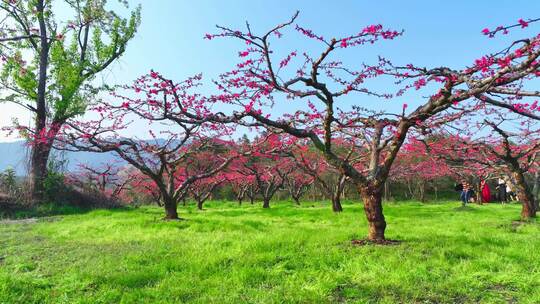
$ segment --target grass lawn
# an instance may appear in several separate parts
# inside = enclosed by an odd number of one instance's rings
[[[0,303],[402,303],[540,303],[540,224],[512,225],[519,215],[520,205],[471,206],[465,209],[457,208],[459,203],[430,204],[408,203],[386,204],[387,238],[404,241],[396,246],[352,246],[350,240],[363,237],[368,229],[360,204],[346,204],[344,213],[337,215],[332,213],[329,205],[307,203],[300,208],[288,203],[274,204],[270,210],[263,210],[260,205],[238,207],[231,203],[206,203],[206,211],[179,208],[186,221],[174,222],[161,222],[162,210],[156,207],[144,207],[137,209],[103,210],[43,219],[35,223],[14,224],[0,223]]]

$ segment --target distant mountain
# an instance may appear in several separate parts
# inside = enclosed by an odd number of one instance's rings
[[[18,141],[16,142],[4,142],[0,143],[0,171],[2,171],[9,167],[11,167],[15,169],[19,175],[24,174],[26,167],[26,162],[27,148],[23,141]]]
[[[29,151],[24,141],[17,141],[15,142],[0,142],[0,171],[2,171],[9,167],[11,167],[15,169],[18,175],[23,175],[26,173],[27,157]],[[113,153],[101,153],[79,152],[65,152],[65,157],[67,161],[67,167],[68,171],[76,169],[78,164],[83,163],[97,166],[101,164],[117,160]]]

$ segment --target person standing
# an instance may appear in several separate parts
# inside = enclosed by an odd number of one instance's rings
[[[516,201],[515,195],[513,191],[513,185],[509,178],[508,180],[507,178],[506,183],[506,192],[507,200],[512,201]]]
[[[480,183],[481,195],[481,202],[484,204],[486,204],[490,202],[491,198],[491,192],[489,186],[485,180],[482,180]]]
[[[471,195],[471,185],[466,181],[462,181],[462,188],[461,197],[462,205],[465,206],[469,202]]]
[[[497,184],[497,188],[498,200],[503,204],[505,204],[507,202],[506,189],[506,182],[504,178],[504,177],[501,176],[498,180]]]

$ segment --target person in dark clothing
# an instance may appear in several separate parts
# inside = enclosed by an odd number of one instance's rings
[[[498,199],[502,204],[505,204],[507,202],[506,183],[505,179],[502,177],[501,176],[498,180],[497,187],[496,186]]]
[[[471,187],[469,191],[469,200],[468,202],[476,203],[476,193],[472,187],[472,184]]]

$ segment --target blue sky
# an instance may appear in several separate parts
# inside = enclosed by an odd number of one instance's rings
[[[138,36],[131,46],[115,76],[121,79],[130,79],[132,74],[140,74],[153,68],[178,79],[202,71],[208,77],[224,71],[238,60],[236,53],[243,46],[239,43],[225,40],[209,41],[201,39],[206,32],[214,32],[214,24],[242,27],[247,19],[255,30],[261,31],[287,19],[298,9],[301,13],[297,22],[327,37],[357,32],[366,25],[380,23],[388,27],[405,30],[404,36],[381,47],[369,49],[368,59],[381,53],[397,62],[414,62],[419,65],[433,66],[443,64],[460,67],[485,53],[483,49],[496,50],[498,44],[506,39],[487,39],[479,33],[483,28],[516,22],[520,18],[538,17],[534,13],[540,10],[540,1],[305,1],[301,0],[295,1],[208,1],[149,0],[141,2],[143,9],[142,24]],[[364,55],[363,49],[343,55]]]
[[[132,7],[139,3],[142,5],[142,23],[136,37],[129,46],[125,55],[112,69],[103,75],[104,82],[113,83],[125,83],[152,69],[159,71],[168,77],[179,80],[191,75],[202,72],[207,81],[222,72],[229,70],[238,60],[237,52],[244,46],[236,40],[202,40],[203,34],[215,32],[215,24],[225,25],[235,28],[244,26],[247,19],[255,32],[260,32],[287,19],[297,10],[301,11],[297,23],[325,36],[341,36],[359,31],[367,25],[380,23],[387,27],[405,31],[403,36],[395,40],[364,48],[346,50],[339,56],[349,63],[374,62],[378,55],[383,55],[398,64],[414,63],[420,66],[434,67],[444,65],[454,68],[461,68],[484,54],[501,49],[510,39],[527,37],[539,31],[538,25],[532,25],[528,30],[515,30],[512,35],[489,39],[479,33],[484,27],[493,28],[499,25],[515,23],[519,18],[536,18],[540,9],[540,1],[396,1],[276,1],[236,0],[222,1],[199,0],[195,1],[179,0],[131,0]],[[293,31],[288,34],[292,40],[281,41],[292,50],[318,51],[317,45],[304,42],[298,34]],[[22,121],[29,120],[26,115],[12,106],[1,104],[0,125],[8,124],[12,116],[20,117]],[[409,96],[405,99],[386,103],[382,107],[400,107],[404,101],[412,105],[421,101],[420,96]],[[276,116],[286,108],[282,105],[274,110]],[[380,102],[366,98],[367,103]]]

